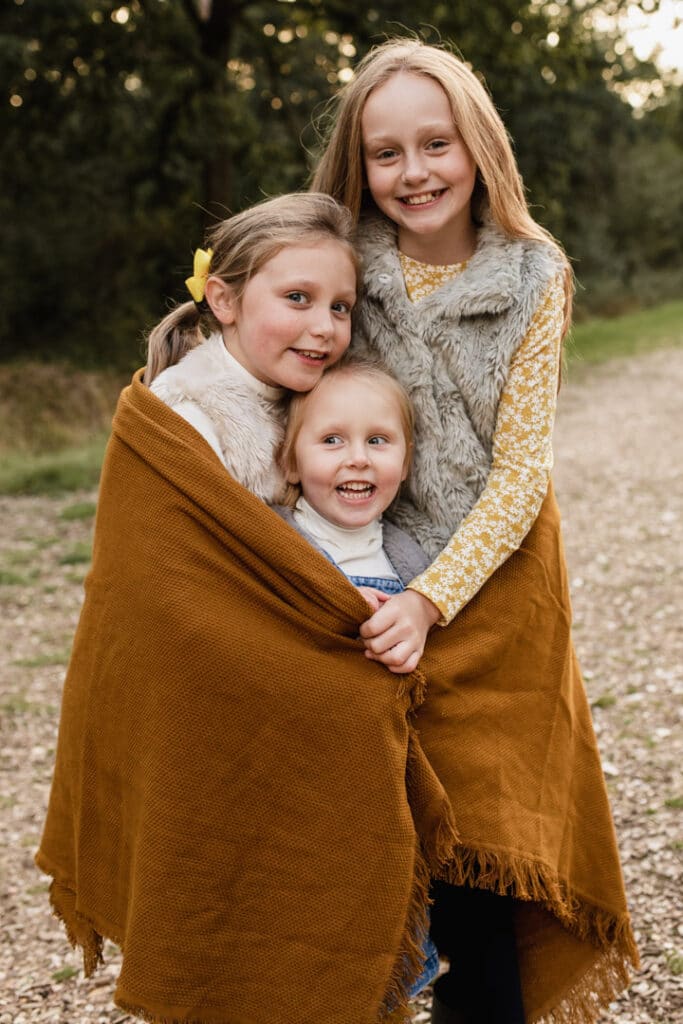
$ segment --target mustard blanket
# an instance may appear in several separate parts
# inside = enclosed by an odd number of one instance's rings
[[[518,933],[528,1019],[587,1021],[625,983],[628,961],[636,961],[615,842],[586,700],[572,653],[559,524],[551,494],[524,547],[505,564],[453,625],[432,635],[420,671],[402,679],[364,658],[357,634],[367,606],[350,584],[279,517],[231,479],[200,436],[142,385],[139,372],[120,398],[102,477],[91,572],[64,691],[54,781],[37,863],[53,877],[51,900],[72,941],[83,945],[87,972],[101,960],[103,936],[122,945],[123,963],[114,998],[121,1007],[157,1024],[372,1024],[404,1005],[405,988],[420,968],[419,942],[429,873],[513,892],[520,897]],[[451,807],[463,842],[456,844]]]

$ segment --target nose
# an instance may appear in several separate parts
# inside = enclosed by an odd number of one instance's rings
[[[324,340],[328,340],[334,337],[334,322],[332,314],[328,308],[315,309],[309,329],[312,336]]]
[[[406,153],[401,176],[403,180],[406,184],[419,183],[424,182],[430,174],[422,152]]]
[[[370,461],[368,454],[367,447],[363,439],[352,441],[349,444],[346,455],[346,459],[347,465],[355,468],[368,466]]]

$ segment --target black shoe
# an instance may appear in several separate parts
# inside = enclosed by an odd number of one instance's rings
[[[434,994],[432,1003],[431,1016],[431,1024],[465,1024],[465,1019],[459,1011],[450,1008],[440,1001],[436,994]]]

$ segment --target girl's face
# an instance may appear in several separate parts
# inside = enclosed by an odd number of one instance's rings
[[[290,482],[301,484],[303,496],[318,513],[336,525],[345,528],[359,528],[380,517],[396,495],[408,469],[408,451],[398,402],[392,391],[375,380],[343,374],[323,379],[313,395],[306,401],[301,428],[294,447],[296,470],[288,475]]]
[[[369,189],[378,208],[398,226],[398,247],[409,256],[430,263],[453,263],[469,258],[474,248],[476,237],[471,215],[471,199],[474,188],[477,168],[455,125],[448,97],[440,85],[430,77],[400,71],[371,92],[364,106],[361,123],[364,166]]]
[[[226,313],[221,317],[225,342],[229,352],[257,379],[267,384],[302,392],[310,390],[319,380],[325,368],[335,363],[343,355],[350,341],[351,311],[356,299],[356,272],[347,247],[331,238],[283,248],[249,279],[239,301],[229,298]]]

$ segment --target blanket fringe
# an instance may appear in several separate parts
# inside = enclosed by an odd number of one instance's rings
[[[80,946],[82,950],[85,977],[90,977],[99,965],[103,963],[103,936],[98,932],[90,921],[76,911],[76,899],[74,891],[53,879],[49,892],[50,901],[54,916],[61,921],[65,929],[68,940],[72,947]]]
[[[489,850],[476,850],[462,846],[455,849],[453,858],[439,873],[439,877],[453,885],[469,885],[512,896],[520,900],[537,902],[556,917],[567,930],[581,940],[589,942],[600,951],[595,961],[576,983],[571,986],[556,1007],[532,1019],[543,1024],[585,1024],[596,1019],[603,1010],[629,984],[631,971],[641,966],[628,912],[618,915],[589,903],[574,893],[545,866],[524,858],[505,856]]]
[[[603,951],[597,960],[565,994],[560,1003],[551,1010],[542,1012],[541,1015],[530,1018],[529,1024],[585,1024],[596,1020],[604,1009],[629,985],[630,975],[627,963],[629,959],[634,966],[632,957],[616,944],[613,948]]]
[[[502,894],[509,894],[520,900],[540,903],[559,920],[561,924],[580,939],[589,941],[598,948],[604,949],[618,945],[636,969],[640,965],[627,911],[618,915],[590,903],[571,891],[547,866],[523,857],[516,857],[488,850],[474,849],[463,845],[455,848],[452,858],[437,876],[454,885],[469,885]]]
[[[412,1017],[408,1004],[409,1000],[408,990],[423,969],[425,958],[423,943],[429,929],[427,910],[429,902],[430,870],[418,844],[415,856],[415,864],[412,889],[401,944],[392,971],[378,1019],[385,1024],[399,1024],[410,1021]]]
[[[190,1019],[186,1017],[178,1018],[155,1014],[148,1011],[142,1008],[137,1005],[115,997],[114,1001],[116,1006],[126,1013],[131,1015],[151,1024],[206,1024],[206,1021],[196,1018]]]

